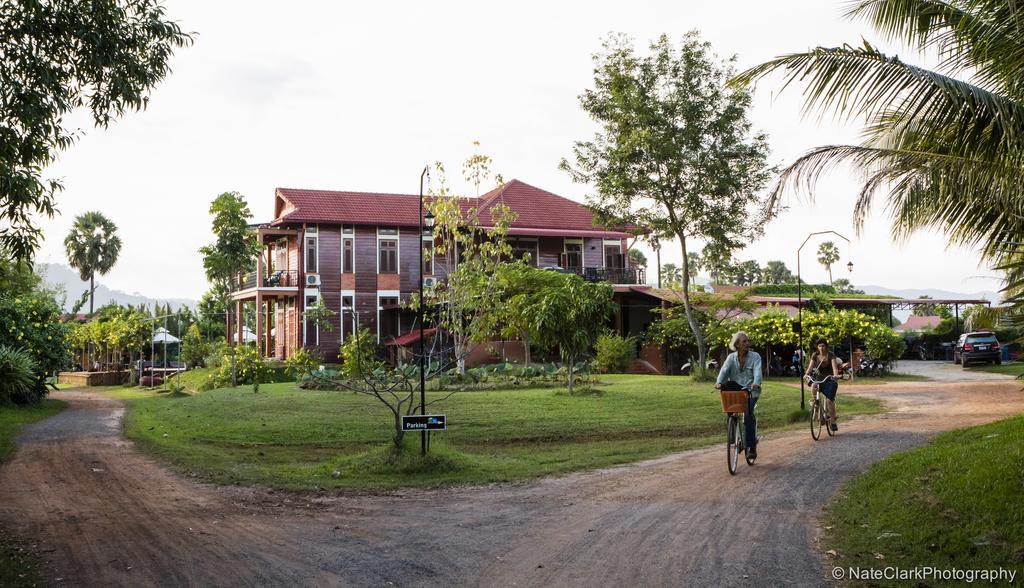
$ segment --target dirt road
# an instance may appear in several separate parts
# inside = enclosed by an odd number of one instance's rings
[[[889,453],[920,444],[936,431],[990,421],[1024,410],[1024,396],[1017,382],[997,381],[961,383],[910,383],[873,387],[846,387],[843,392],[882,397],[892,410],[888,414],[842,422],[839,436],[814,443],[806,431],[772,435],[763,440],[758,463],[733,477],[726,472],[724,448],[719,446],[628,466],[517,485],[371,495],[318,497],[203,485],[171,473],[120,437],[121,405],[96,393],[73,391],[57,394],[72,404],[63,414],[25,428],[15,460],[0,468],[0,524],[22,536],[39,539],[49,581],[61,585],[346,585],[462,585],[507,586],[623,584],[652,586],[715,585],[829,585],[821,546],[816,544],[817,513],[842,482]]]

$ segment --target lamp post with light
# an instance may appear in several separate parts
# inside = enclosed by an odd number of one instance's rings
[[[424,179],[429,177],[429,166],[425,166],[420,176],[419,207],[419,268],[418,272],[419,278],[419,296],[418,311],[419,333],[419,358],[421,415],[425,415],[425,373],[426,369],[424,347],[424,253],[423,242],[424,226],[432,230],[435,218],[429,210],[424,217],[424,193],[423,189]],[[424,429],[421,433],[421,454],[425,456],[427,449],[427,433]]]
[[[802,283],[800,270],[801,266],[800,261],[800,253],[802,249],[813,236],[828,234],[833,234],[841,238],[849,245],[850,240],[837,232],[829,230],[809,234],[805,240],[797,250],[797,274],[798,296],[798,348],[801,352],[801,371],[802,373],[804,359],[802,341],[803,328],[802,321]],[[805,381],[801,372],[800,378],[801,386],[801,410],[805,410]],[[852,261],[849,261],[847,265],[848,270],[852,273],[853,267]]]

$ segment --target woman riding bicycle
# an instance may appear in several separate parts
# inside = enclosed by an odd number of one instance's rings
[[[756,456],[756,422],[754,414],[754,408],[760,395],[762,380],[762,363],[761,358],[757,352],[749,351],[749,341],[745,332],[739,331],[733,335],[729,347],[733,351],[726,359],[718,375],[715,390],[722,390],[726,384],[726,390],[741,388],[749,392],[747,405],[745,413],[745,437],[744,441],[748,450],[748,456],[752,461]]]
[[[825,398],[825,406],[831,421],[831,431],[837,431],[835,401],[838,385],[836,380],[840,377],[841,372],[839,359],[830,351],[826,340],[822,338],[817,341],[816,352],[812,353],[804,376],[812,386],[812,390],[816,392],[820,391]],[[820,384],[814,382],[815,380],[819,381],[831,374],[835,379],[824,382]]]

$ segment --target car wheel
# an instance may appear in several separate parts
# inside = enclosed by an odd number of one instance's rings
[[[996,366],[997,365],[1001,365],[1002,363],[1002,359],[1000,358],[995,361]]]
[[[958,355],[954,354],[953,360],[955,365],[959,365],[961,363]]]
[[[969,364],[969,362],[967,358],[963,357],[961,359],[961,364],[964,369],[968,368]]]

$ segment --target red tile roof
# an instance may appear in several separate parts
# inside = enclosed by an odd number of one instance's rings
[[[941,321],[941,317],[937,316],[922,316],[910,315],[906,321],[894,328],[895,331],[902,331],[921,330],[925,328],[937,328]]]
[[[303,223],[359,224],[417,226],[419,209],[418,195],[277,188],[276,192],[275,219],[271,224]],[[479,221],[482,226],[490,226],[492,220],[490,212],[497,203],[504,203],[517,213],[517,219],[512,225],[512,234],[529,234],[529,229],[545,229],[541,233],[576,234],[616,238],[627,237],[626,233],[593,226],[593,214],[581,204],[517,180],[512,180],[501,187],[478,198],[463,198],[462,211],[475,207],[479,209]]]

